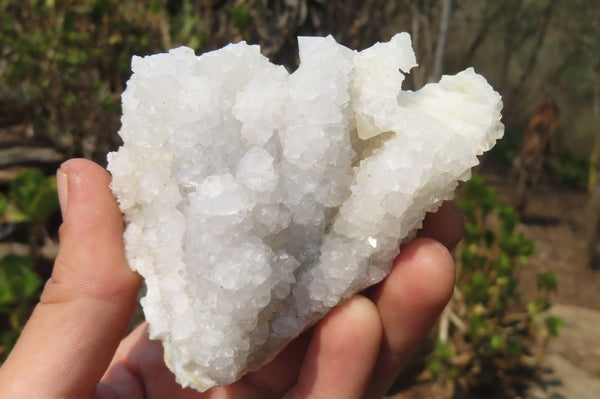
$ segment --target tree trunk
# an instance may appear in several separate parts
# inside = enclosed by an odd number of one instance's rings
[[[600,154],[600,88],[596,86],[593,92],[593,115],[597,125],[595,130],[594,139],[589,161],[588,184],[588,190],[591,194],[597,184],[598,162],[598,157]]]
[[[505,10],[506,6],[502,4],[492,11],[488,11],[490,3],[489,1],[486,5],[486,9],[484,12],[483,20],[481,23],[478,31],[464,56],[462,57],[463,61],[463,65],[470,66],[473,62],[473,60],[477,51],[488,36],[492,32],[492,28],[500,21],[500,17]]]
[[[420,28],[422,15],[418,2],[411,2],[411,11],[412,15],[411,20],[411,33],[412,45],[418,60],[420,57],[419,51],[420,47]],[[425,69],[422,67],[417,70],[413,70],[410,75],[412,82],[413,89],[416,90],[420,89],[424,84],[424,77],[422,71]]]
[[[600,260],[600,254],[597,250],[596,245],[598,233],[598,225],[600,221],[600,184],[597,177],[598,171],[598,156],[600,152],[600,88],[597,84],[594,89],[593,104],[593,111],[595,123],[595,127],[594,142],[590,158],[588,187],[590,194],[587,206],[587,213],[585,230],[586,236],[586,247],[588,258],[588,264],[593,268],[598,268],[598,260]]]
[[[429,78],[429,82],[436,82],[440,80],[443,72],[443,64],[449,27],[450,23],[452,3],[452,0],[442,0],[442,13],[440,23],[440,27],[438,39],[436,47],[432,72]]]

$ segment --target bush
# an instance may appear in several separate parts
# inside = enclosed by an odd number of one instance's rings
[[[33,270],[33,264],[30,258],[13,254],[9,254],[0,260],[0,363],[4,360],[13,346],[30,314],[33,304],[37,301],[39,288],[41,287],[42,280]]]
[[[200,53],[242,40],[261,44],[263,53],[271,59],[292,69],[297,66],[297,35],[334,34],[340,42],[356,47],[362,47],[391,36],[397,24],[392,22],[399,14],[393,12],[401,6],[381,0],[366,3],[356,2],[276,2],[229,0],[151,0],[97,0],[82,2],[26,0],[0,0],[0,127],[7,125],[26,125],[33,138],[51,143],[68,157],[81,156],[104,163],[106,153],[120,144],[115,133],[119,129],[120,95],[130,74],[131,57],[165,51],[184,44]],[[375,16],[380,23],[368,24]]]
[[[590,165],[588,159],[576,156],[574,153],[564,150],[559,152],[555,161],[551,163],[549,168],[552,177],[559,182],[578,189],[587,189],[589,177],[588,176]]]
[[[29,232],[28,255],[7,254],[0,259],[0,364],[4,361],[13,346],[38,299],[42,283],[46,276],[42,276],[37,267],[39,247],[48,236],[45,226],[50,216],[57,212],[59,206],[57,198],[56,183],[54,176],[47,177],[37,170],[28,170],[23,172],[11,181],[7,195],[0,193],[0,224],[4,227],[26,224]],[[10,227],[3,230],[3,235],[10,235]]]
[[[453,385],[454,392],[466,392],[479,394],[494,392],[499,397],[515,397],[520,389],[524,370],[534,373],[536,364],[550,337],[557,335],[562,323],[560,319],[545,315],[550,306],[549,294],[556,289],[558,281],[554,272],[537,275],[538,290],[534,299],[525,304],[516,291],[519,270],[527,265],[529,257],[534,253],[533,243],[516,230],[517,216],[512,208],[498,202],[496,193],[485,185],[481,177],[475,176],[465,185],[463,198],[458,202],[466,218],[466,231],[464,240],[456,250],[457,276],[455,292],[440,321],[435,349],[430,356],[429,371],[433,378]]]
[[[100,160],[111,146],[112,135],[118,130],[120,94],[127,76],[132,52],[143,53],[156,49],[154,40],[152,20],[143,2],[118,2],[111,0],[99,0],[87,2],[40,1],[0,0],[0,40],[3,50],[0,66],[0,125],[29,123],[36,139],[50,142],[69,157],[82,155]]]

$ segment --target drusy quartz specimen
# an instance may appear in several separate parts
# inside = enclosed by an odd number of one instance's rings
[[[109,155],[109,169],[113,176],[112,187],[127,221],[125,240],[128,263],[146,279],[147,293],[142,302],[152,337],[163,341],[166,362],[182,385],[204,390],[215,385],[228,384],[273,358],[286,344],[339,303],[386,276],[402,242],[412,237],[428,211],[433,211],[452,196],[459,181],[468,179],[478,157],[502,136],[501,97],[471,68],[414,92],[402,90],[404,74],[417,65],[408,34],[403,33],[358,53],[340,45],[331,37],[299,37],[301,65],[292,75],[260,54],[260,48],[242,42],[199,56],[184,46],[167,53],[132,59],[133,74],[123,95],[122,148]]]

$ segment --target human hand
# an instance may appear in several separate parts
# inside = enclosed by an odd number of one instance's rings
[[[411,354],[433,325],[452,294],[454,279],[454,264],[448,250],[460,240],[464,226],[461,214],[452,203],[445,203],[436,214],[428,215],[419,236],[403,248],[389,276],[381,283],[335,309],[314,327],[300,336],[269,364],[227,387],[216,387],[204,393],[180,388],[164,364],[161,344],[147,338],[147,327],[144,323],[121,341],[134,308],[141,278],[130,270],[125,261],[122,238],[123,220],[117,204],[109,189],[110,176],[104,169],[89,161],[79,159],[65,162],[57,174],[61,206],[64,222],[60,229],[60,248],[51,278],[47,282],[38,304],[8,359],[0,370],[0,391],[5,399],[47,398],[146,399],[287,398],[380,398],[390,386]]]

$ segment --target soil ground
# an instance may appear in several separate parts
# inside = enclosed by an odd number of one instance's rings
[[[564,186],[560,186],[544,183],[534,190],[521,218],[518,228],[526,237],[535,243],[536,253],[532,258],[530,266],[522,270],[520,277],[520,291],[526,299],[530,293],[535,291],[536,275],[542,272],[556,272],[558,279],[558,292],[553,295],[552,299],[555,304],[573,305],[600,311],[600,296],[597,291],[600,286],[600,270],[596,270],[590,265],[586,250],[585,224],[588,195],[586,191]],[[488,174],[484,177],[490,185],[496,188],[501,199],[509,204],[512,186],[503,176]]]

